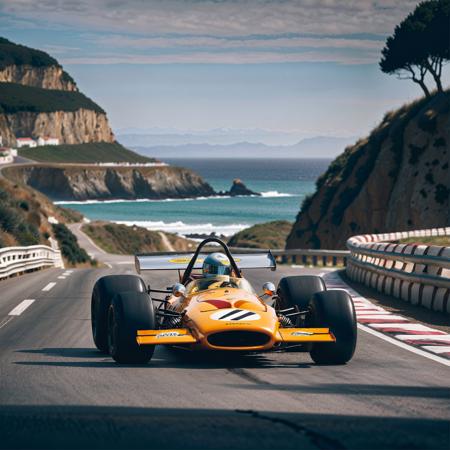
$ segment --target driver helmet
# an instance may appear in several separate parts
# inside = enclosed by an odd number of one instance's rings
[[[202,270],[204,277],[215,277],[218,275],[231,275],[231,269],[230,262],[227,256],[222,253],[216,252],[208,255],[203,262]]]

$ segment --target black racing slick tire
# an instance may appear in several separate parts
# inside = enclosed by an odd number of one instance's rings
[[[306,276],[291,276],[282,278],[279,283],[277,291],[277,294],[280,300],[279,307],[278,309],[284,309],[296,306],[298,307],[300,311],[304,311],[308,309],[309,302],[315,293],[326,291],[326,286],[324,281],[321,277],[305,275]]]
[[[102,353],[108,353],[108,313],[109,307],[114,296],[118,293],[126,291],[145,292],[146,288],[145,284],[141,278],[135,275],[109,275],[101,278],[95,283],[92,294],[91,303],[91,323],[93,339],[96,346]]]
[[[314,362],[321,364],[345,364],[352,358],[356,347],[357,337],[357,324],[355,310],[351,297],[346,291],[340,290],[329,290],[331,291],[322,292],[315,294],[310,301],[309,310],[307,317],[307,326],[315,328],[329,328],[336,340],[334,343],[313,343],[310,355]]]
[[[155,346],[153,345],[139,345],[136,340],[138,330],[147,329],[156,329],[156,324],[155,313],[152,300],[147,293],[133,292],[123,292],[116,295],[113,299],[108,312],[108,346],[111,357],[117,362],[123,364],[144,364],[149,362],[153,355]]]

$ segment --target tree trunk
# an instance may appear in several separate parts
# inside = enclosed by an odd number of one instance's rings
[[[428,63],[426,67],[428,67],[427,68],[431,74],[436,84],[438,92],[443,92],[442,82],[441,81],[440,74],[442,70],[442,61],[438,61],[436,62],[438,69],[437,71],[433,65],[433,64]]]
[[[416,83],[420,85],[420,86],[423,90],[425,94],[426,98],[430,98],[430,93],[424,81],[416,78],[412,78],[412,80]]]
[[[431,72],[432,75],[436,83],[438,92],[443,92],[443,89],[441,81],[440,76],[436,74],[433,72]]]

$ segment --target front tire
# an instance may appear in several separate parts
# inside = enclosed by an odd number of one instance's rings
[[[318,276],[313,276],[305,275],[303,276],[291,276],[282,278],[279,283],[277,291],[278,296],[280,299],[279,309],[283,309],[297,306],[301,312],[308,309],[309,302],[315,293],[325,291],[326,287],[324,280]]]
[[[116,295],[113,299],[108,312],[108,346],[111,357],[117,362],[123,364],[144,364],[149,362],[153,355],[155,346],[153,345],[139,345],[136,340],[138,330],[156,329],[156,325],[155,314],[152,300],[147,293],[131,292],[123,292]]]
[[[114,296],[118,293],[126,291],[145,292],[146,288],[145,284],[140,277],[133,275],[109,275],[101,278],[95,283],[91,299],[91,324],[93,339],[96,346],[102,353],[108,353],[108,311]]]
[[[353,302],[349,294],[343,290],[332,290],[315,294],[311,300],[309,307],[309,311],[306,322],[308,327],[317,328],[327,327],[336,338],[336,342],[330,343],[314,343],[310,352],[310,355],[314,362],[321,364],[346,364],[352,357],[356,348],[357,336],[357,327],[356,316]]]

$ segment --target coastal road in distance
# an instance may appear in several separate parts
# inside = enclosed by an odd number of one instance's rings
[[[449,367],[399,347],[360,330],[356,354],[351,362],[343,366],[320,366],[314,364],[306,352],[268,353],[244,356],[220,355],[204,356],[158,347],[150,364],[141,366],[120,366],[94,348],[90,326],[90,298],[93,284],[101,276],[114,273],[134,273],[132,257],[111,259],[112,268],[71,270],[51,269],[1,281],[0,316],[0,448],[181,448],[186,449],[255,448],[329,449],[378,448],[449,448],[450,418],[449,406],[450,388]],[[319,273],[321,269],[305,269],[280,266],[277,272],[250,270],[245,274],[258,291],[265,281],[276,281],[285,274]],[[155,287],[166,287],[173,283],[173,273],[160,272],[143,277]]]

